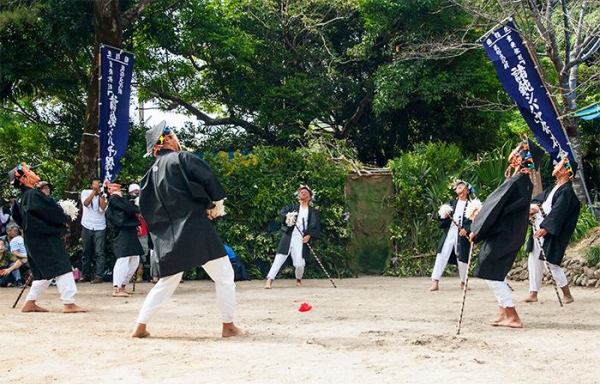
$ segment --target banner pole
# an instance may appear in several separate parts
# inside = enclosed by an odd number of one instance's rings
[[[102,87],[102,59],[101,61],[102,53],[102,47],[105,45],[100,42],[98,52],[98,105],[97,128],[98,141],[97,150],[97,174],[99,178],[101,174],[101,139],[102,141],[100,123],[101,119],[101,115],[102,97],[101,93]],[[104,180],[101,181],[104,182]]]

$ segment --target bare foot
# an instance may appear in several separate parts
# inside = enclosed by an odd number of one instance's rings
[[[138,323],[137,323],[133,331],[130,336],[130,337],[135,338],[145,338],[150,336],[150,334],[146,329],[146,324]]]
[[[514,328],[523,328],[523,324],[517,312],[515,307],[507,307],[503,310],[505,318],[491,325],[495,326],[500,326]]]
[[[574,300],[573,296],[569,295],[570,296],[563,295],[563,296],[562,300],[563,304],[569,304],[573,302],[574,302]]]
[[[302,287],[302,283],[301,279],[296,279],[296,286],[300,287],[301,285]]]
[[[271,289],[272,287],[273,279],[267,279],[266,283],[264,288],[267,289]]]
[[[65,304],[63,307],[63,313],[83,313],[87,312],[87,310],[74,304]]]
[[[115,290],[112,294],[113,297],[130,297],[130,295],[124,291],[119,290]]]
[[[507,318],[507,319],[491,324],[494,326],[501,326],[513,328],[523,328],[523,325],[520,319]]]
[[[234,325],[234,323],[223,323],[222,333],[222,337],[225,338],[244,335],[246,333],[245,332]]]
[[[33,301],[30,300],[25,302],[21,309],[21,312],[26,312],[24,313],[31,312],[49,312],[48,310],[39,306]]]
[[[507,317],[503,308],[500,308],[498,316],[495,318],[490,320],[490,324],[495,325],[498,323],[507,319]]]
[[[463,282],[461,282],[460,285],[460,289],[464,291],[465,287],[465,283]],[[467,290],[471,290],[471,288],[467,287]]]
[[[125,293],[129,295],[131,295],[135,293],[133,292],[127,291],[125,288],[125,286],[121,286],[120,291]]]
[[[439,281],[437,280],[433,280],[431,287],[429,289],[430,292],[437,291],[439,290]]]
[[[537,293],[538,292],[530,291],[528,295],[524,298],[519,301],[523,302],[530,303],[538,302]]]

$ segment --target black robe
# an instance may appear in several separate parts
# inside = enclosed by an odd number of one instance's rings
[[[115,257],[119,258],[144,254],[144,252],[137,235],[137,227],[141,226],[137,215],[140,209],[132,202],[119,195],[112,195],[108,201],[108,205],[106,209],[106,218],[108,223],[111,227],[113,234],[112,244]]]
[[[65,223],[70,221],[69,217],[65,215],[62,209],[52,198],[37,190],[23,186],[21,197],[17,204],[13,204],[13,217],[18,225],[23,229],[25,246],[27,251],[28,261],[35,280],[48,280],[72,271],[70,260],[63,243],[62,236],[66,231]]]
[[[280,212],[280,218],[282,235],[277,250],[278,254],[288,255],[290,251],[291,240],[293,232],[299,230],[294,226],[289,228],[285,222],[288,212],[299,212],[300,204],[298,203],[283,208]],[[320,220],[317,211],[311,206],[308,207],[308,224],[304,231],[303,236],[310,235],[311,237],[309,243],[314,239],[320,238]],[[304,243],[302,253],[304,260],[309,260],[310,255],[310,251],[306,243]],[[302,223],[297,223],[299,228],[302,229]]]
[[[458,255],[456,255],[453,248],[452,252],[448,261],[451,264],[457,264],[457,259],[463,263],[467,263],[470,249],[470,242],[468,238],[459,234],[458,237],[458,245],[457,247]],[[448,203],[453,209],[453,211],[448,218],[442,219],[439,225],[440,228],[445,230],[444,234],[440,241],[436,252],[439,253],[441,252],[449,230],[452,226],[456,225],[452,221],[453,214],[457,204],[457,199],[453,199]],[[463,212],[462,226],[469,234],[470,232],[471,220],[465,217],[465,213]],[[468,200],[465,208],[465,212],[470,202]]]
[[[140,210],[149,230],[151,240],[159,261],[160,277],[168,276],[203,265],[207,262],[227,255],[222,241],[208,217],[206,210],[213,202],[224,199],[226,194],[209,165],[198,157],[188,152],[176,152],[165,149],[158,152],[156,161],[141,181]]]
[[[544,237],[543,248],[547,261],[555,265],[560,265],[563,260],[564,254],[569,242],[569,240],[575,229],[578,219],[581,205],[576,195],[573,190],[572,183],[568,182],[559,187],[553,196],[552,201],[552,208],[549,213],[540,224],[540,228],[546,229],[548,232]],[[541,193],[532,199],[532,203],[542,204],[555,186],[550,186]],[[533,251],[533,230],[529,237],[527,247],[527,252]]]
[[[481,243],[478,261],[474,273],[476,277],[489,280],[503,281],[511,268],[519,250],[524,243],[527,231],[530,204],[533,185],[528,175],[520,173],[507,179],[494,191],[489,195],[471,226],[471,231],[477,234],[476,241]]]

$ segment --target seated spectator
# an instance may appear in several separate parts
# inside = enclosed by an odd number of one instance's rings
[[[7,250],[7,245],[4,240],[0,239],[0,287],[18,286],[22,286],[23,282],[21,274],[20,269],[23,265],[19,259],[14,255]]]

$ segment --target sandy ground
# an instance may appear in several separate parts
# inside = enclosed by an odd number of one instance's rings
[[[109,285],[79,284],[78,304],[92,310],[84,314],[62,314],[56,288],[52,286],[38,303],[52,312],[25,314],[11,307],[19,291],[16,287],[0,289],[1,336],[4,352],[1,365],[0,381],[18,383],[303,383],[538,383],[545,382],[600,383],[597,360],[600,343],[600,290],[572,288],[576,302],[562,308],[558,304],[553,288],[547,285],[540,293],[540,303],[518,304],[517,308],[525,325],[524,329],[494,328],[487,321],[496,315],[497,307],[492,294],[482,280],[471,278],[460,336],[456,331],[462,295],[456,278],[442,279],[440,292],[428,293],[429,278],[360,277],[335,281],[337,290],[326,280],[306,280],[304,287],[296,288],[293,280],[277,280],[272,290],[264,290],[262,281],[238,282],[238,325],[249,331],[249,336],[221,339],[219,317],[214,298],[214,285],[209,281],[186,281],[147,327],[153,337],[146,339],[130,339],[129,335],[145,295],[153,286],[149,283],[137,283],[135,295],[130,298],[111,298]],[[523,297],[529,288],[526,282],[512,282],[514,299]],[[303,301],[314,306],[310,312],[297,311]]]

